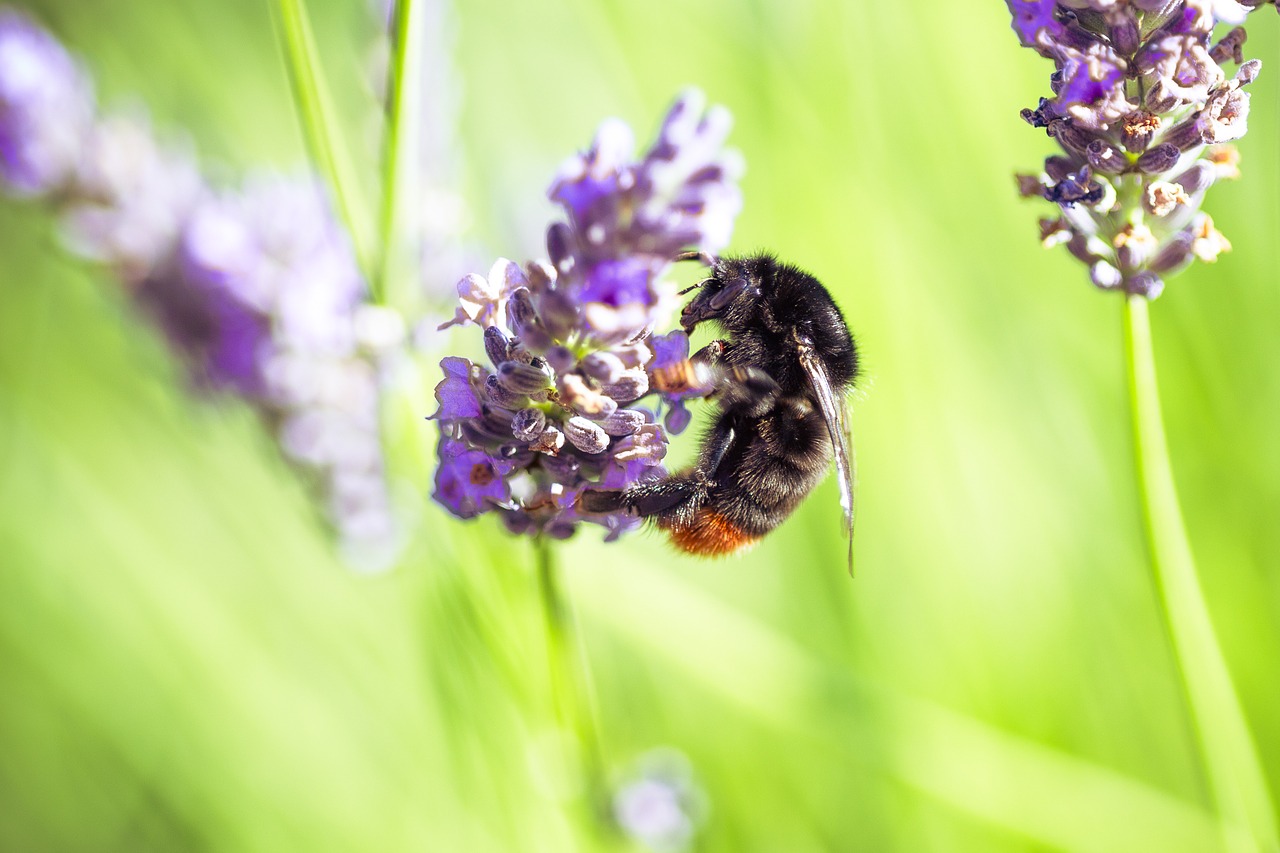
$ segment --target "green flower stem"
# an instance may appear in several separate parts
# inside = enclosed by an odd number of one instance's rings
[[[568,770],[579,775],[586,791],[593,818],[591,825],[601,828],[610,808],[592,681],[584,647],[574,635],[574,621],[572,607],[562,592],[552,544],[540,536],[534,542],[539,590],[546,628],[552,696],[558,725],[575,739],[577,749]]]
[[[402,308],[412,293],[401,293],[393,284],[401,281],[401,263],[415,248],[405,244],[406,237],[415,233],[414,205],[420,198],[416,158],[412,155],[419,149],[422,94],[422,0],[397,0],[394,21],[392,56],[386,114],[386,131],[382,183],[382,202],[379,220],[381,255],[374,295]]]
[[[1280,850],[1280,839],[1267,783],[1246,719],[1213,628],[1197,575],[1175,488],[1160,410],[1146,298],[1131,295],[1125,301],[1125,347],[1138,479],[1153,570],[1179,671],[1189,702],[1209,782],[1223,820],[1228,850]]]
[[[280,23],[279,31],[297,106],[309,148],[318,168],[332,190],[351,238],[358,263],[367,280],[372,281],[371,272],[374,268],[374,256],[370,217],[351,158],[337,124],[330,94],[322,76],[320,59],[303,0],[277,0]],[[373,293],[376,302],[380,295]]]

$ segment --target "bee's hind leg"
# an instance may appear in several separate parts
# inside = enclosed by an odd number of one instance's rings
[[[577,497],[576,508],[583,513],[600,514],[628,511],[642,518],[655,517],[662,519],[689,519],[705,503],[714,480],[716,470],[735,438],[733,427],[724,418],[713,426],[705,439],[698,463],[693,469],[649,483],[639,484],[625,490],[585,490]]]

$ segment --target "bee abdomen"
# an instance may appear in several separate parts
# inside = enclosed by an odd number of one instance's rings
[[[667,531],[673,544],[685,552],[705,556],[725,556],[742,551],[754,545],[760,537],[747,532],[718,511],[707,507],[697,509],[690,521],[683,522],[670,518],[659,518],[658,527]]]

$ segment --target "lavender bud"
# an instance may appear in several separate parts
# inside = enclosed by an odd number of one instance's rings
[[[1175,179],[1175,183],[1181,185],[1186,194],[1190,196],[1195,196],[1201,193],[1215,181],[1215,168],[1209,162],[1198,161]]]
[[[1077,168],[1076,164],[1072,159],[1057,155],[1045,158],[1044,168],[1045,172],[1054,183],[1062,182],[1073,176]]]
[[[530,449],[538,453],[556,456],[565,444],[565,436],[560,430],[553,426],[547,426],[543,433],[530,444]]]
[[[532,260],[525,263],[525,273],[531,291],[538,293],[543,293],[553,288],[557,278],[557,272],[554,266],[544,261],[538,260]]]
[[[510,342],[504,333],[497,326],[487,326],[484,332],[484,347],[490,363],[496,366],[510,359]]]
[[[619,409],[600,421],[600,426],[608,435],[619,437],[631,435],[638,431],[646,422],[646,413],[632,409]]]
[[[665,457],[667,449],[663,428],[655,424],[646,424],[634,434],[620,439],[616,444],[614,457],[621,462],[640,461],[655,465]]]
[[[595,423],[581,416],[573,416],[566,422],[564,430],[568,439],[576,448],[584,453],[593,454],[602,452],[608,445],[609,439],[604,429]]]
[[[1253,59],[1243,63],[1237,71],[1234,79],[1237,85],[1242,87],[1255,81],[1260,73],[1262,65],[1261,61],[1257,59]]]
[[[649,379],[647,373],[639,369],[632,368],[623,372],[615,382],[602,387],[602,391],[609,397],[621,403],[631,402],[645,395],[649,389]]]
[[[1094,285],[1101,289],[1110,290],[1120,287],[1123,281],[1122,275],[1116,267],[1104,261],[1099,260],[1094,263],[1090,269],[1090,278]]]
[[[1129,10],[1118,11],[1109,21],[1111,41],[1117,52],[1126,56],[1132,56],[1138,49],[1140,45],[1140,29],[1134,12]]]
[[[498,366],[497,381],[509,391],[519,394],[532,395],[549,387],[547,375],[543,370],[517,361],[506,361]]]
[[[606,417],[617,410],[618,404],[614,398],[588,385],[580,375],[570,373],[562,376],[559,382],[559,401],[563,405],[582,414],[593,417]]]
[[[584,373],[599,382],[607,384],[617,381],[625,368],[622,360],[612,353],[607,351],[599,351],[586,355],[580,363]]]
[[[497,376],[490,374],[485,381],[485,388],[488,399],[496,405],[513,410],[526,406],[529,402],[528,394],[514,392],[503,386]]]
[[[563,291],[551,290],[542,294],[539,313],[546,328],[552,337],[558,340],[565,340],[580,323],[580,311],[570,296]]]
[[[1086,151],[1086,156],[1091,167],[1096,171],[1113,174],[1118,174],[1128,167],[1128,160],[1120,150],[1106,141],[1098,139],[1090,143]]]
[[[576,527],[573,522],[565,520],[558,519],[548,524],[544,529],[544,533],[551,539],[559,541],[563,541],[571,538],[576,531]]]
[[[543,325],[528,288],[522,286],[513,292],[507,304],[507,310],[512,330],[526,348],[533,352],[543,352],[552,345],[552,338]]]
[[[578,456],[571,454],[565,454],[546,458],[540,460],[541,466],[559,482],[569,484],[574,483],[579,477],[583,466],[582,461]],[[563,436],[560,443],[563,444]]]
[[[1080,261],[1090,265],[1099,259],[1099,255],[1094,249],[1092,244],[1096,242],[1083,234],[1073,231],[1065,244],[1069,252]]]
[[[501,415],[504,410],[489,410],[483,417],[470,419],[460,422],[461,432],[468,442],[477,447],[490,448],[495,448],[509,441],[512,434],[510,428],[511,420],[509,416],[504,419]]]
[[[1229,60],[1238,65],[1243,62],[1243,56],[1242,49],[1247,37],[1246,32],[1243,27],[1235,27],[1224,36],[1210,51],[1210,57],[1219,64],[1224,64]]]
[[[1060,119],[1050,122],[1047,131],[1049,136],[1056,139],[1064,148],[1076,153],[1083,153],[1087,147],[1096,137],[1088,131],[1069,120]]]
[[[1142,270],[1127,278],[1124,283],[1124,288],[1127,293],[1143,296],[1149,299],[1154,299],[1160,295],[1164,286],[1163,280],[1157,275],[1147,270]]]
[[[532,517],[526,513],[515,510],[502,512],[501,517],[504,525],[508,531],[514,535],[522,535],[534,532],[535,523]]]
[[[1172,146],[1180,151],[1187,151],[1204,144],[1205,140],[1201,118],[1201,114],[1197,113],[1181,122],[1170,130],[1164,137],[1165,144]]]
[[[653,357],[653,350],[643,342],[635,341],[612,348],[611,352],[620,359],[627,368],[641,368],[648,364]]]
[[[533,442],[544,432],[546,425],[546,416],[541,410],[534,408],[527,408],[517,411],[511,422],[511,429],[514,436],[519,439],[526,442]]]
[[[577,364],[578,360],[571,350],[561,344],[548,349],[544,356],[547,362],[558,375],[572,371]]]
[[[1177,146],[1172,144],[1161,144],[1147,151],[1139,157],[1136,165],[1139,170],[1147,174],[1161,174],[1174,168],[1180,160],[1181,152]]]
[[[574,239],[570,228],[566,223],[558,222],[549,227],[546,240],[548,254],[551,262],[560,275],[565,275],[573,269],[574,261]]]
[[[1158,79],[1148,92],[1144,104],[1148,111],[1155,114],[1167,114],[1180,106],[1181,98],[1164,77]]]
[[[1145,151],[1160,128],[1161,122],[1158,116],[1147,110],[1137,110],[1125,116],[1122,127],[1121,142],[1130,153],[1139,153]]]
[[[1183,268],[1194,258],[1192,249],[1193,237],[1190,229],[1185,229],[1172,235],[1152,260],[1149,267],[1153,272],[1161,274],[1170,274]]]

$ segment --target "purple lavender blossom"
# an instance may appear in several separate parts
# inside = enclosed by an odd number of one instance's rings
[[[436,389],[441,442],[434,499],[461,518],[497,509],[512,532],[567,537],[582,520],[605,525],[610,541],[639,524],[628,515],[580,517],[574,509],[576,497],[587,486],[620,488],[663,476],[668,433],[657,421],[657,412],[638,402],[649,393],[656,348],[664,364],[689,343],[682,333],[654,337],[674,306],[674,288],[662,277],[681,250],[717,251],[726,244],[741,202],[736,182],[742,164],[722,147],[730,122],[724,109],[705,110],[700,94],[689,93],[677,100],[664,121],[654,146],[634,160],[631,132],[617,120],[603,123],[589,151],[565,162],[547,194],[565,209],[569,221],[552,224],[547,233],[548,260],[521,265],[499,258],[487,277],[471,274],[458,283],[459,306],[453,320],[443,325],[481,326],[488,363],[450,357],[441,364],[447,376]],[[677,432],[688,424],[687,412],[668,414],[667,426]],[[488,469],[502,476],[507,491],[500,490],[487,476]],[[459,462],[464,448],[469,468],[482,474],[470,479]]]
[[[29,197],[57,191],[69,179],[92,121],[94,106],[92,87],[86,74],[54,38],[17,11],[0,7],[0,179],[12,193]]]
[[[217,191],[207,186],[190,147],[161,143],[141,111],[95,116],[89,81],[53,37],[17,13],[0,9],[0,175],[15,195],[47,194],[61,215],[63,235],[70,249],[111,269],[187,360],[195,384],[206,391],[236,393],[258,409],[275,433],[285,455],[315,483],[350,561],[359,568],[387,566],[400,545],[384,467],[379,418],[382,373],[404,342],[404,321],[391,309],[370,304],[345,233],[333,215],[321,183],[312,177],[257,176],[238,189]]]
[[[1062,243],[1088,267],[1095,286],[1155,298],[1163,288],[1163,278],[1185,267],[1195,257],[1209,262],[1231,246],[1199,208],[1206,189],[1217,179],[1237,176],[1238,153],[1228,143],[1245,135],[1250,97],[1244,89],[1258,74],[1261,62],[1243,59],[1244,28],[1235,27],[1214,43],[1211,36],[1217,23],[1240,24],[1260,0],[1007,0],[1019,41],[1055,62],[1051,98],[1042,98],[1037,108],[1023,110],[1023,118],[1058,141],[1063,153],[1046,158],[1043,174],[1017,176],[1021,195],[1041,197],[1060,206],[1060,216],[1041,220],[1041,238],[1046,246]],[[1239,66],[1234,76],[1222,69],[1227,62]]]

